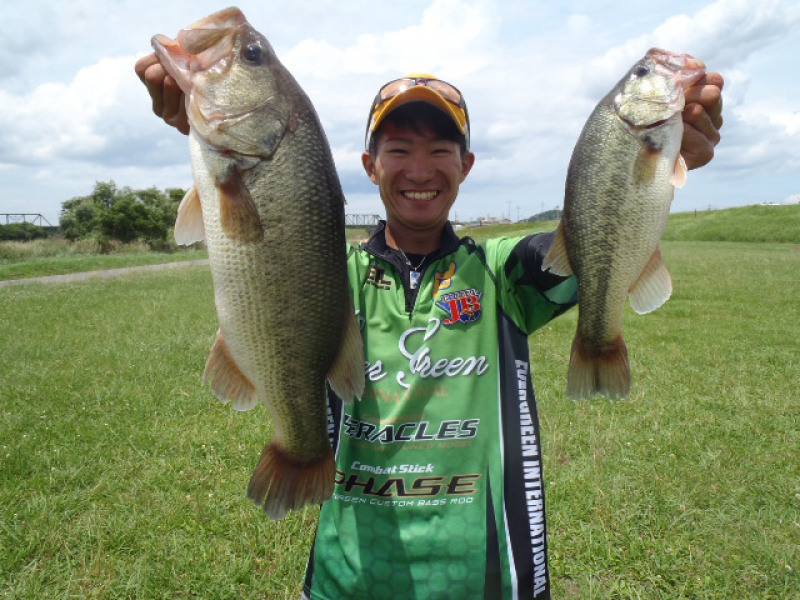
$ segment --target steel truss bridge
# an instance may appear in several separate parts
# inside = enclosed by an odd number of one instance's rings
[[[345,214],[345,227],[372,227],[377,225],[381,217],[375,214]]]
[[[42,215],[37,213],[36,214],[30,213],[0,213],[0,220],[7,224],[26,222],[41,226],[52,227],[51,223]]]

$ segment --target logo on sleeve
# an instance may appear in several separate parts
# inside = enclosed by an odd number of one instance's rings
[[[479,292],[473,288],[442,295],[440,300],[436,301],[437,306],[446,311],[450,316],[442,322],[446,325],[454,325],[458,323],[467,324],[474,323],[480,318],[482,311],[481,302],[482,292]]]

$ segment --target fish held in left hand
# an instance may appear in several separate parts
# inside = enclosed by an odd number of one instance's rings
[[[613,398],[628,396],[632,384],[627,350],[622,334],[622,320],[625,301],[629,295],[632,308],[639,313],[647,313],[660,307],[671,296],[672,284],[659,248],[660,239],[665,229],[675,187],[684,186],[687,169],[680,152],[683,130],[684,91],[700,79],[706,71],[702,62],[686,54],[678,54],[654,48],[648,51],[598,104],[590,116],[576,144],[569,166],[565,188],[564,211],[553,242],[542,267],[560,275],[576,275],[579,287],[578,324],[572,346],[567,385],[568,394],[577,399],[601,393]]]
[[[333,492],[335,473],[334,458],[327,431],[326,379],[336,394],[346,402],[362,396],[364,385],[364,362],[361,336],[350,298],[346,269],[344,226],[344,199],[327,140],[309,98],[279,60],[265,37],[253,28],[238,8],[228,8],[180,30],[176,40],[158,34],[151,42],[163,66],[184,90],[190,127],[189,141],[194,184],[179,207],[174,236],[179,244],[206,241],[213,280],[219,330],[203,375],[217,397],[242,411],[263,403],[274,425],[274,438],[266,445],[248,488],[248,494],[272,519],[280,519],[290,510],[325,501]]]

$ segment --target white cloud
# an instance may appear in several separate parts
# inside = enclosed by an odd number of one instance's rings
[[[799,164],[800,86],[791,75],[800,27],[800,5],[794,0],[752,0],[686,1],[684,14],[669,5],[648,6],[632,0],[619,0],[612,12],[595,3],[551,3],[514,0],[413,0],[376,6],[374,1],[296,0],[243,0],[239,3],[254,25],[264,32],[314,102],[330,140],[339,173],[351,202],[347,208],[375,206],[375,190],[362,173],[359,157],[369,102],[382,82],[410,71],[429,71],[449,80],[465,92],[473,122],[473,146],[479,158],[459,201],[459,217],[486,214],[487,206],[529,205],[536,210],[560,202],[569,154],[592,107],[651,45],[694,54],[725,75],[725,126],[715,162],[691,178],[679,203],[721,204],[712,195],[734,204],[745,179],[779,202],[798,191],[787,187]],[[32,0],[9,7],[0,23],[0,129],[0,204],[44,202],[53,216],[68,197],[89,193],[95,181],[113,179],[121,186],[185,186],[189,161],[184,138],[152,117],[149,98],[132,71],[136,53],[148,52],[150,35],[161,32],[173,36],[178,29],[221,7],[212,0],[143,0],[52,2]]]
[[[93,65],[79,69],[73,80],[67,83],[42,83],[29,93],[17,95],[0,91],[0,148],[4,148],[4,161],[28,165],[94,157],[102,161],[102,153],[114,136],[131,135],[136,130],[135,115],[131,113],[132,99],[141,97],[141,85],[133,74],[134,57],[105,58]]]

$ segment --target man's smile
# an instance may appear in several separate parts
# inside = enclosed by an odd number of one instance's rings
[[[410,191],[406,191],[402,192],[403,196],[409,199],[414,200],[431,200],[435,198],[440,193],[439,190],[434,190],[430,191],[418,192]]]

